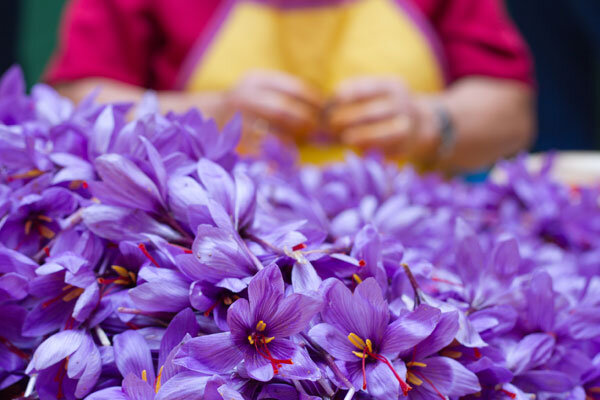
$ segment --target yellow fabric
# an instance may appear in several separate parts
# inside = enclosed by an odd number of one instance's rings
[[[414,23],[393,0],[357,0],[343,5],[290,9],[279,9],[263,4],[247,1],[239,1],[232,10],[187,83],[187,90],[194,91],[226,90],[234,86],[247,71],[254,69],[269,69],[281,71],[294,75],[309,83],[326,95],[332,94],[341,82],[349,78],[367,75],[400,76],[414,92],[433,92],[441,90],[444,84],[441,68],[429,43]],[[312,146],[299,150],[304,161],[320,163],[325,160],[339,160],[345,151],[342,147],[316,149]]]

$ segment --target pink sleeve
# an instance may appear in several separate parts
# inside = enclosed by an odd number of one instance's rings
[[[476,75],[517,80],[533,86],[533,67],[528,48],[508,16],[502,2],[498,0],[439,0],[431,17],[436,28],[441,37],[448,59],[450,79],[455,80],[465,76]]]
[[[70,0],[66,7],[62,22],[59,45],[46,72],[45,80],[54,83],[89,77],[107,77],[140,86],[147,86],[151,78],[148,66],[150,62],[153,31],[147,8],[147,0]]]

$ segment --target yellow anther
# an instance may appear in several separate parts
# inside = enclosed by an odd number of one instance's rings
[[[65,286],[62,288],[62,291],[64,291],[68,290],[73,287],[73,286],[69,284]]]
[[[373,352],[372,343],[370,339],[367,339],[366,341],[366,345],[369,352],[371,353]]]
[[[11,180],[33,178],[42,175],[44,172],[38,169],[33,169],[24,173],[16,174],[9,177]]]
[[[264,331],[266,328],[266,323],[264,321],[260,320],[257,324],[256,326],[256,330],[260,332]]]
[[[419,386],[423,384],[423,381],[420,379],[413,373],[409,371],[407,373],[407,381],[412,384],[416,386]]]
[[[64,368],[66,371],[68,368],[69,360],[69,356],[68,355],[65,359]]]
[[[427,367],[427,364],[421,362],[411,361],[406,364],[408,368],[409,367],[414,367],[412,366],[420,367],[424,368]]]
[[[31,230],[32,225],[32,221],[31,220],[27,220],[25,223],[24,230],[25,234],[28,236]]]
[[[68,302],[80,296],[84,291],[84,289],[80,288],[75,288],[66,294],[62,299],[63,301]]]
[[[446,349],[441,352],[440,355],[450,358],[457,359],[461,357],[462,356],[462,352],[457,351],[449,350]]]
[[[353,278],[356,283],[358,284],[362,283],[362,280],[359,275],[355,273],[355,274],[352,275]]]
[[[116,265],[112,265],[111,267],[120,277],[124,278],[128,278],[129,276],[128,270],[121,266]]]
[[[354,333],[350,333],[348,336],[349,341],[356,347],[361,350],[364,350],[366,343],[363,341],[364,340]]]
[[[223,299],[223,303],[228,306],[232,304],[232,299],[229,297],[227,296]]]
[[[37,218],[38,219],[49,223],[53,221],[54,220],[50,217],[43,215],[38,215]]]
[[[274,337],[269,337],[264,339],[264,343],[267,344],[271,342],[273,340],[274,340],[275,337],[273,336]]]
[[[130,271],[128,272],[128,276],[131,281],[131,282],[135,283],[136,281],[136,277],[135,273],[134,273]]]
[[[141,377],[143,381],[147,382],[147,371],[144,369],[141,374]]]
[[[161,385],[161,381],[164,365],[159,369],[159,370],[157,378],[155,384],[155,393],[159,393],[158,392],[160,389]]]
[[[38,225],[39,232],[43,237],[47,239],[51,239],[55,236],[55,232],[43,225]]]
[[[356,356],[361,359],[366,358],[369,356],[366,353],[357,351],[352,351],[352,353]]]
[[[250,336],[249,334],[248,339],[249,343],[253,345],[254,344],[254,340],[251,334]]]
[[[116,284],[123,285],[127,285],[131,283],[128,279],[117,279],[117,280],[113,282]]]

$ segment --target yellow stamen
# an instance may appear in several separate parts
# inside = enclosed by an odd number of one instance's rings
[[[457,359],[461,357],[462,356],[462,352],[457,351],[449,350],[446,349],[441,352],[440,355],[450,358]]]
[[[264,343],[266,344],[270,343],[273,339],[274,340],[275,337],[269,337],[264,339]]]
[[[157,378],[155,384],[155,393],[158,393],[160,389],[161,385],[162,371],[163,373],[164,364],[159,370]]]
[[[229,297],[227,296],[223,299],[223,303],[228,306],[232,304],[232,299]]]
[[[362,282],[362,280],[359,275],[355,273],[355,274],[352,275],[353,278],[357,284],[363,283]]]
[[[80,296],[84,291],[84,289],[80,288],[75,288],[66,294],[62,299],[63,301],[68,302]]]
[[[416,375],[409,371],[407,373],[407,381],[412,384],[416,386],[419,386],[423,384],[423,381],[416,376]]]
[[[65,286],[62,288],[62,291],[65,291],[71,288],[72,288],[72,284],[71,286],[70,284]]]
[[[51,239],[55,236],[55,232],[54,232],[50,229],[47,227],[43,225],[39,225],[39,233],[44,237],[47,239]]]
[[[69,357],[68,355],[65,359],[64,368],[66,370],[68,369]]]
[[[144,369],[141,374],[142,380],[146,382],[147,382],[147,371]]]
[[[136,281],[136,277],[135,273],[134,273],[130,271],[128,273],[129,278],[131,281],[131,282],[135,283]]]
[[[31,220],[27,220],[25,224],[24,230],[26,235],[30,235],[29,234],[31,230],[32,225],[32,221]]]
[[[129,285],[131,282],[127,279],[116,279],[118,280],[114,281],[115,284],[124,285]]]
[[[260,320],[257,324],[256,326],[256,330],[260,332],[264,331],[266,328],[266,323],[264,321]]]
[[[112,265],[111,267],[117,274],[123,278],[128,278],[129,276],[127,269],[124,268],[124,267],[116,265]]]
[[[370,339],[367,339],[366,341],[366,345],[367,347],[369,352],[372,353],[373,353],[372,343]]]
[[[33,169],[24,173],[12,175],[10,178],[14,180],[15,179],[20,179],[33,178],[42,175],[44,172],[38,169]]]
[[[37,218],[38,219],[49,223],[53,221],[52,218],[44,215],[38,215]]]
[[[427,364],[420,362],[412,361],[405,364],[409,367],[411,367],[415,366],[424,368],[427,367]]]
[[[366,358],[369,356],[363,351],[363,352],[356,351],[352,351],[352,353],[356,356],[361,359]]]
[[[250,336],[249,334],[248,339],[249,343],[252,345],[254,344],[254,340],[251,334]]]
[[[361,350],[364,350],[366,343],[363,341],[364,340],[354,333],[350,333],[348,336],[349,341],[356,347]]]

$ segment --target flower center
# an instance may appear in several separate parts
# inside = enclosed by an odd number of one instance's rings
[[[62,292],[56,296],[42,303],[42,308],[45,308],[56,302],[61,299],[65,302],[69,302],[77,298],[84,292],[83,288],[74,287],[71,285],[67,285],[62,288]]]
[[[269,361],[273,369],[274,374],[278,374],[282,364],[286,364],[290,365],[293,364],[292,359],[280,359],[274,358],[269,349],[267,345],[276,338],[274,337],[266,337],[263,333],[267,326],[264,321],[260,320],[256,326],[256,332],[248,336],[248,342],[254,346],[258,354]]]
[[[25,221],[24,228],[25,235],[29,235],[32,230],[36,230],[41,236],[47,239],[51,239],[55,236],[55,232],[43,224],[46,223],[50,223],[54,220],[52,218],[45,215],[32,215]]]
[[[390,369],[399,383],[404,396],[413,388],[405,382],[398,374],[389,360],[385,357],[373,351],[372,341],[369,339],[364,340],[354,333],[350,333],[348,336],[348,340],[361,351],[352,351],[353,354],[362,359],[363,386],[363,390],[367,389],[366,368],[366,359],[370,357],[387,365]]]

